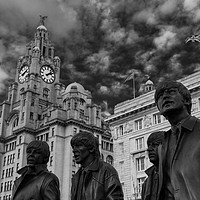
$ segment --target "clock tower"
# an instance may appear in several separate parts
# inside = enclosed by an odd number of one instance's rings
[[[107,125],[102,123],[101,112],[101,107],[93,103],[91,92],[87,90],[80,84],[75,82],[66,86],[59,81],[60,75],[60,61],[59,57],[54,55],[54,47],[50,41],[47,29],[44,23],[46,16],[40,16],[40,23],[35,32],[33,40],[26,45],[26,50],[25,55],[20,57],[17,63],[15,80],[8,89],[8,99],[0,104],[0,195],[0,199],[11,199],[12,187],[15,179],[19,176],[17,172],[20,168],[26,166],[26,148],[29,143],[34,140],[40,140],[45,141],[49,144],[50,150],[50,156],[48,164],[48,170],[53,172],[58,176],[60,183],[61,199],[70,199],[71,179],[73,175],[79,167],[75,162],[70,144],[71,139],[73,135],[81,131],[87,131],[93,133],[99,140],[99,146],[102,159],[112,164],[113,161],[112,156],[113,149],[111,135],[107,130]]]
[[[20,109],[19,118],[25,122],[21,126],[25,125],[30,128],[34,128],[38,120],[40,120],[41,116],[42,109],[51,105],[59,105],[61,84],[59,83],[60,71],[60,60],[58,56],[54,56],[54,47],[49,39],[49,35],[44,23],[45,16],[40,16],[40,23],[35,32],[34,38],[26,47],[26,51],[25,55],[20,57],[18,61],[17,67],[17,71],[14,85],[9,91],[9,95],[12,100],[12,103],[22,100]],[[13,106],[9,108],[12,110]],[[18,86],[16,89],[16,84]]]

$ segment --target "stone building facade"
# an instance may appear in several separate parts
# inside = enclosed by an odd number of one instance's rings
[[[113,146],[110,133],[106,129],[105,123],[102,123],[101,111],[101,107],[92,103],[92,99],[91,92],[87,90],[81,85],[75,82],[67,86],[60,83],[61,63],[60,58],[54,55],[54,47],[49,39],[49,35],[44,23],[40,23],[35,32],[34,38],[26,47],[26,54],[19,58],[16,68],[16,76],[15,80],[9,88],[7,100],[0,104],[0,200],[7,200],[11,199],[12,186],[15,179],[18,177],[17,170],[26,165],[26,148],[29,142],[33,140],[40,140],[47,141],[50,147],[50,159],[48,165],[48,169],[57,175],[60,181],[61,199],[70,199],[71,179],[73,175],[79,167],[75,164],[70,143],[72,136],[80,131],[85,130],[91,132],[99,138],[100,150],[102,158],[106,161],[112,164],[113,160]]]
[[[116,105],[114,110],[114,114],[106,118],[106,122],[110,123],[110,127],[113,139],[114,151],[114,167],[119,171],[120,180],[122,183],[125,196],[125,199],[130,200],[140,199],[141,188],[142,184],[146,177],[145,170],[152,165],[149,161],[147,153],[147,139],[149,135],[153,132],[158,131],[163,131],[167,130],[171,127],[168,122],[164,117],[160,115],[154,101],[154,94],[155,92],[153,84],[151,81],[147,81],[144,89],[145,93],[133,99],[125,101]],[[192,97],[192,115],[200,118],[200,71],[197,72],[177,81],[181,82],[190,90]]]

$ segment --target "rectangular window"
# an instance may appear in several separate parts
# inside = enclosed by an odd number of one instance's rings
[[[136,131],[139,130],[143,128],[143,120],[141,119],[137,120],[135,122],[135,129]]]
[[[33,120],[33,112],[30,112],[30,120]]]
[[[8,177],[12,176],[11,175],[11,168],[9,168],[8,173]]]
[[[4,187],[4,191],[6,191],[7,187],[7,182],[5,182]]]
[[[20,136],[19,139],[19,144],[23,143],[22,142],[22,136]]]
[[[25,104],[26,100],[24,99],[23,98],[22,105],[24,108]]]
[[[119,142],[119,147],[120,153],[124,153],[124,143],[122,141],[120,144]]]
[[[10,155],[8,155],[7,160],[7,165],[9,165],[10,161]]]
[[[1,183],[0,190],[0,192],[3,192],[3,183]]]
[[[119,171],[120,177],[124,172],[124,161],[120,161],[122,162],[119,162],[119,168],[120,166]]]
[[[74,109],[76,110],[77,109],[77,105],[78,105],[76,101],[74,104]]]
[[[53,164],[53,156],[50,156],[50,166],[54,165]]]
[[[13,154],[13,164],[15,161],[15,154]]]
[[[142,185],[145,179],[145,177],[140,177],[142,178],[137,178],[137,182],[138,194],[140,194],[141,196],[142,186]]]
[[[17,157],[19,160],[20,156],[20,149],[18,149],[18,153]]]
[[[139,157],[141,158],[136,158],[136,168],[138,172],[141,171],[145,170],[145,165],[144,160],[145,162],[145,157]]]
[[[107,141],[106,143],[106,150],[109,151],[110,150],[109,146],[110,147],[109,143]]]
[[[13,176],[14,168],[15,167],[12,167],[11,172],[11,176]]]
[[[16,173],[18,171],[19,167],[19,163],[17,163],[16,169]]]
[[[5,166],[6,162],[6,156],[4,157],[3,166]]]
[[[4,179],[4,176],[5,170],[2,170],[2,174],[1,178]]]
[[[136,140],[136,150],[140,150],[145,148],[144,143],[144,137],[142,137],[137,139]]]
[[[153,124],[157,124],[161,123],[161,115],[158,113],[154,114],[153,115]]]
[[[10,155],[10,163],[12,163],[12,155]]]
[[[12,179],[10,182],[10,186],[9,190],[12,190]]]
[[[111,142],[110,147],[110,151],[113,152],[113,144]]]
[[[40,138],[41,141],[43,141],[43,135],[41,135]]]
[[[54,145],[54,141],[52,141],[51,144],[51,151],[53,151]]]
[[[25,120],[24,119],[24,114],[26,113],[22,112],[21,121]]]
[[[35,99],[31,99],[31,106],[34,106]]]
[[[97,110],[96,113],[96,117],[99,117],[99,110]]]
[[[41,116],[42,115],[38,114],[38,120],[41,120]]]
[[[52,128],[52,138],[54,136],[55,128]]]
[[[68,101],[68,109],[70,109],[71,105],[70,101],[69,103]]]
[[[7,153],[8,149],[8,145],[5,145],[5,150]]]
[[[105,142],[103,140],[101,144],[103,150],[104,148],[105,150]]]
[[[46,141],[50,140],[49,139],[49,133],[46,133]]]
[[[120,125],[119,128],[119,133],[121,137],[123,134],[123,125]]]
[[[6,169],[6,174],[5,176],[7,179],[8,175],[8,169]]]

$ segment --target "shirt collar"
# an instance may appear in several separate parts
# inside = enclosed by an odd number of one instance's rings
[[[182,120],[176,125],[175,126],[171,126],[172,133],[173,132],[175,132],[178,127],[179,131],[180,133],[181,131],[181,127],[182,127],[190,131],[192,131],[197,119],[195,117],[188,115],[190,116],[188,116]]]
[[[184,128],[190,130],[188,131],[192,131],[197,120],[197,118],[193,116],[188,117],[182,124],[182,128],[183,126]]]
[[[37,165],[33,166],[35,167],[29,167],[28,165],[22,168],[17,171],[18,174],[23,174],[21,175],[30,174],[36,175],[38,174],[42,171],[47,171],[47,164],[39,164]]]
[[[100,159],[95,159],[94,161],[90,163],[87,167],[81,169],[84,170],[85,172],[92,171],[97,171],[99,167],[99,163],[100,165],[99,160]]]

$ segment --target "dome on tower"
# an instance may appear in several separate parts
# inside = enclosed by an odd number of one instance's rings
[[[154,84],[151,80],[147,80],[145,84],[146,85],[154,85]]]
[[[66,89],[65,92],[69,92],[77,90],[75,91],[77,92],[84,93],[85,91],[84,87],[80,84],[76,82],[69,84]]]
[[[37,27],[37,30],[43,30],[47,31],[47,28],[43,25],[41,25]]]
[[[56,57],[55,55],[54,60],[56,60],[60,61],[60,59],[57,55]]]
[[[39,52],[40,51],[39,47],[35,46],[34,48],[33,46],[33,51],[35,52]]]
[[[144,85],[144,93],[146,93],[152,91],[154,88],[154,84],[149,78]]]

